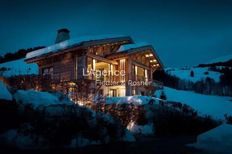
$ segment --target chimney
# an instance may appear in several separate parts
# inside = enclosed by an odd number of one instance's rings
[[[67,40],[70,38],[69,32],[70,32],[67,28],[63,28],[58,30],[57,31],[57,36],[55,42],[55,43],[59,43]]]

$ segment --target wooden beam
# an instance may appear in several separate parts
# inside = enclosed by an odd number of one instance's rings
[[[133,73],[132,68],[132,61],[131,57],[128,57],[128,63],[127,67],[128,71],[126,75],[128,75],[128,81],[131,80],[132,80],[132,71]],[[128,96],[132,95],[132,87],[130,85],[126,84],[126,96]]]
[[[43,54],[39,56],[23,60],[27,63],[34,63],[41,60],[47,59],[51,57],[67,53],[67,52],[71,52],[76,51],[82,49],[80,46],[75,46],[77,47],[74,47],[66,49],[59,51],[50,52],[46,54]]]
[[[136,61],[133,61],[132,64],[133,64],[140,67],[147,69],[151,69],[151,68],[147,66]]]
[[[98,60],[108,63],[116,65],[118,65],[118,62],[116,61],[107,59],[100,56],[95,55],[93,54],[87,53],[87,56],[95,59]]]

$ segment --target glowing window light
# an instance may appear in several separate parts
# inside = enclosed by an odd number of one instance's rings
[[[145,71],[145,81],[148,81],[148,72],[146,68]]]
[[[93,59],[93,70],[95,70],[96,66],[96,61],[97,60]]]
[[[125,70],[125,59],[121,59],[120,62],[120,70],[126,71]],[[125,82],[125,76],[120,76],[120,80],[121,82]]]

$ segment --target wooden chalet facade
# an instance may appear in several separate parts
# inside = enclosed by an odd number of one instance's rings
[[[107,36],[87,37],[79,38],[76,40],[69,39],[69,31],[66,29],[59,29],[57,37],[58,37],[55,45],[28,53],[25,60],[28,63],[37,63],[39,67],[39,72],[40,76],[49,76],[51,80],[52,88],[56,90],[66,93],[74,94],[78,97],[76,94],[85,91],[87,97],[96,93],[106,96],[117,96],[140,95],[147,95],[147,90],[145,86],[132,86],[128,84],[128,81],[146,81],[144,82],[152,81],[152,74],[157,69],[162,69],[162,64],[152,46],[147,44],[135,44],[131,38],[126,36]],[[89,70],[96,70],[112,72],[116,70],[125,72],[125,76],[115,75],[112,73],[98,78],[92,74],[87,76],[83,75],[83,73],[87,74]],[[119,83],[115,85],[114,84],[102,85],[97,82],[95,81],[105,81]],[[64,88],[60,85],[68,85],[68,88]]]

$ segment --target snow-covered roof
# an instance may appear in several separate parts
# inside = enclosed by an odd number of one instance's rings
[[[140,43],[127,44],[123,45],[122,44],[118,50],[118,52],[120,52],[127,51],[132,49],[139,48],[147,46],[151,46],[151,44],[144,42],[138,42]]]
[[[128,36],[118,35],[98,35],[96,36],[85,36],[74,39],[67,40],[53,45],[47,47],[42,49],[37,50],[30,52],[26,55],[26,59],[28,59],[36,57],[47,54],[53,52],[57,52],[63,50],[61,49],[66,49],[72,47],[80,45],[82,43],[86,42],[97,41],[109,39],[127,38],[128,38]]]

